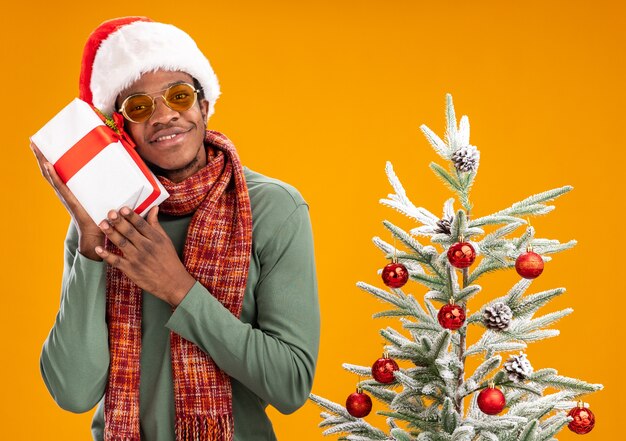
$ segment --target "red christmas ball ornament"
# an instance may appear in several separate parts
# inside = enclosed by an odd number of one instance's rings
[[[589,408],[585,408],[583,402],[579,401],[578,406],[569,411],[568,415],[574,419],[568,424],[568,428],[572,431],[577,434],[587,434],[594,428],[595,424],[595,417]]]
[[[481,411],[489,415],[495,415],[500,413],[504,409],[506,402],[504,394],[498,389],[491,385],[480,392],[477,399],[477,403]]]
[[[455,330],[459,329],[464,324],[466,317],[465,309],[461,306],[453,303],[452,298],[449,304],[444,305],[438,312],[438,320],[441,326],[446,329]]]
[[[534,253],[530,247],[527,251],[518,256],[515,263],[515,267],[518,274],[525,279],[535,279],[543,272],[544,266],[544,262],[541,256],[535,252]]]
[[[372,366],[372,375],[374,379],[380,383],[386,384],[391,383],[395,380],[394,372],[399,370],[399,367],[395,360],[389,357],[386,351],[383,355],[383,357],[376,360]]]
[[[399,288],[405,285],[409,277],[409,273],[407,269],[402,263],[393,262],[388,264],[383,268],[382,275],[382,279],[385,284],[386,285],[392,288]]]
[[[368,415],[372,408],[372,401],[370,397],[366,394],[362,392],[361,388],[357,388],[356,392],[349,395],[346,401],[346,409],[349,414],[357,418],[362,418]]]
[[[448,259],[451,265],[457,268],[461,269],[469,267],[475,261],[476,253],[473,247],[469,242],[465,242],[462,240],[454,244],[448,249],[447,254]]]

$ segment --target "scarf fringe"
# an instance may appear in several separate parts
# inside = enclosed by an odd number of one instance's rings
[[[221,415],[216,418],[212,418],[208,416],[193,416],[176,419],[175,429],[176,441],[232,441],[233,437],[232,429],[235,425],[231,415]]]

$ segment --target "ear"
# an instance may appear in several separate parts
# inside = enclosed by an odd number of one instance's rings
[[[199,102],[203,120],[205,125],[206,126],[208,122],[208,114],[209,104],[208,100],[204,99]]]

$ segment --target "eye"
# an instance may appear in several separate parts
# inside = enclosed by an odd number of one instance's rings
[[[174,95],[173,100],[184,100],[188,98],[190,96],[186,93],[182,93],[182,92]]]

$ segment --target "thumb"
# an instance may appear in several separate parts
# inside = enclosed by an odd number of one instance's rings
[[[158,206],[155,206],[151,208],[146,217],[146,219],[149,224],[154,227],[159,227],[160,229],[160,225],[158,221]]]

